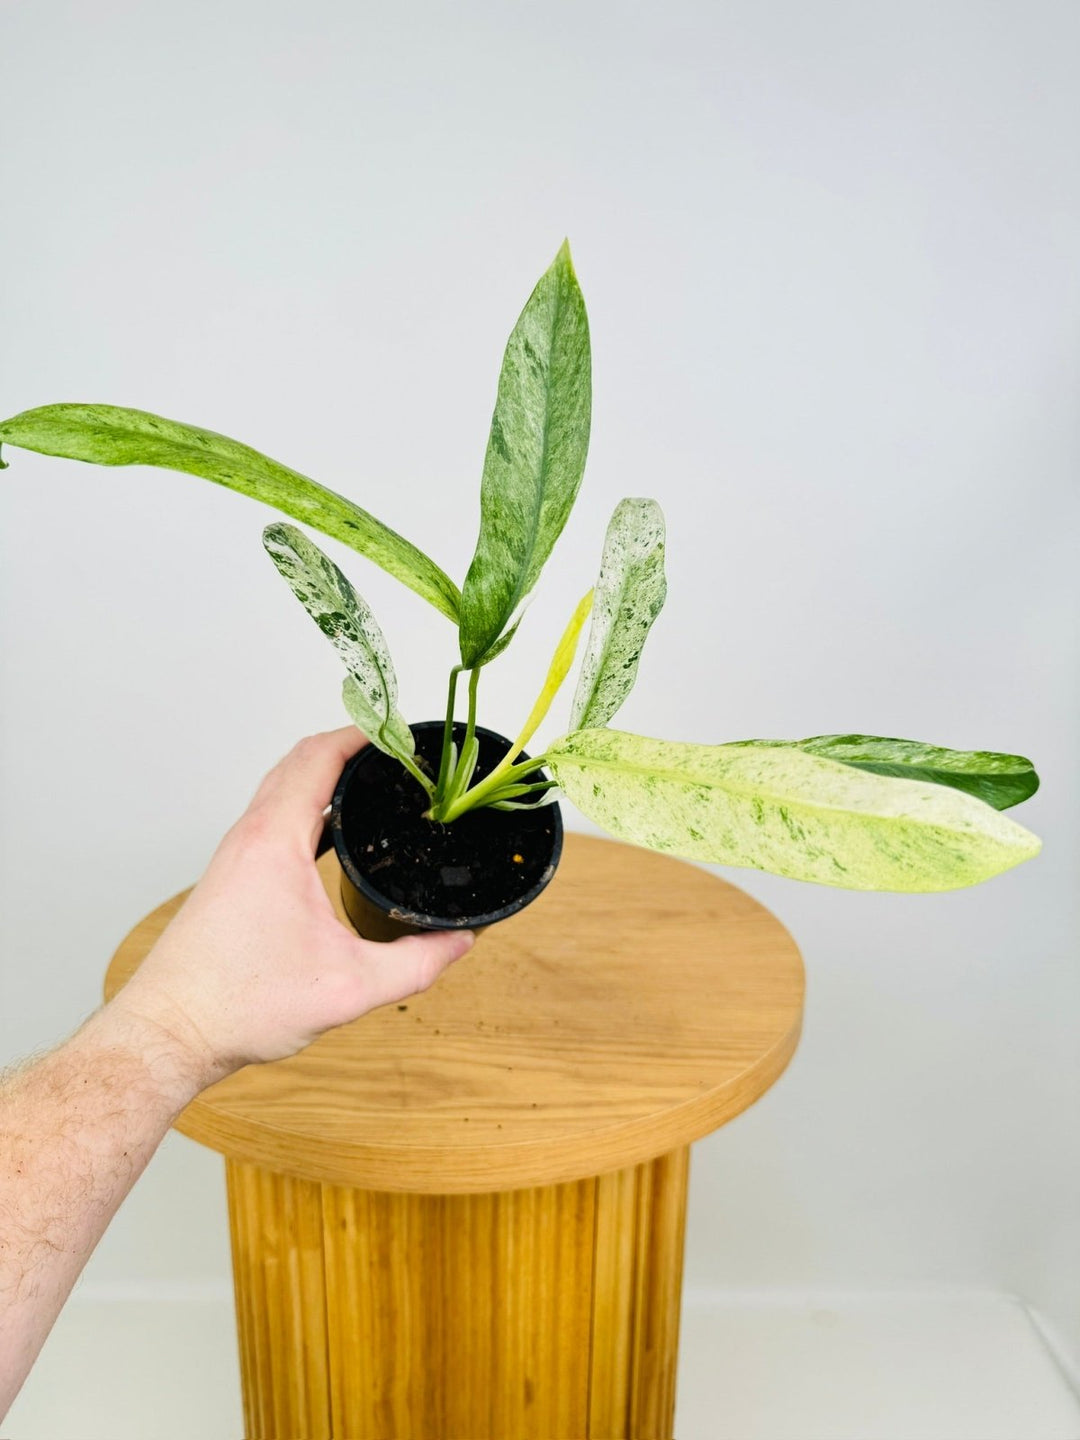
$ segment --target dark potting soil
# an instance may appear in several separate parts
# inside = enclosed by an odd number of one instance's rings
[[[430,798],[399,762],[370,746],[350,777],[342,805],[342,836],[360,874],[393,905],[418,914],[453,919],[491,914],[508,905],[536,886],[551,863],[556,826],[555,804],[511,812],[480,808],[445,826],[424,818]],[[417,763],[434,778],[441,753],[442,725],[427,722],[414,727]],[[479,730],[480,755],[473,783],[490,772],[509,748],[509,742],[491,732]],[[458,721],[454,738],[460,747],[466,728]]]

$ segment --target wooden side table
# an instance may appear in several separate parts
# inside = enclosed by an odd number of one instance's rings
[[[797,948],[778,920],[741,890],[689,864],[608,841],[568,834],[560,875],[534,906],[481,936],[473,953],[427,993],[331,1032],[293,1059],[245,1069],[203,1093],[179,1118],[178,1129],[226,1156],[246,1430],[250,1440],[670,1440],[672,1432],[689,1145],[749,1106],[778,1078],[797,1047],[804,977]],[[136,926],[112,960],[105,985],[110,996],[130,976],[184,898],[177,895]],[[338,907],[338,864],[332,852],[319,861],[328,892]]]

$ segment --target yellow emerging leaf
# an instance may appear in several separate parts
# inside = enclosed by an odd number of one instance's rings
[[[578,604],[555,650],[544,685],[522,729],[511,750],[500,764],[500,768],[506,767],[520,754],[544,719],[573,662],[580,634],[592,607],[594,591],[590,589]]]

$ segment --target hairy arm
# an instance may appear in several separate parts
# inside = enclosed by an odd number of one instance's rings
[[[81,1030],[55,1052],[9,1077],[0,1088],[0,1418],[6,1413],[77,1276],[128,1190],[139,1176],[174,1118],[199,1088],[199,1074],[167,1036],[125,1014],[119,1000],[91,1018]]]
[[[296,1052],[326,1030],[425,988],[473,943],[469,932],[408,937],[385,945],[361,940],[337,921],[313,861],[323,813],[343,764],[363,741],[352,727],[303,740],[265,779],[249,809],[224,839],[201,880],[125,989],[54,1052],[10,1075],[0,1087],[0,1420],[4,1417],[74,1283],[109,1222],[179,1112],[202,1089],[247,1064],[273,1060]]]

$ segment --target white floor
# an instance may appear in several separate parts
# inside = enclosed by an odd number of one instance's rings
[[[677,1440],[1080,1440],[1080,1405],[1021,1304],[992,1294],[774,1294],[688,1293],[683,1321]],[[149,1298],[129,1289],[85,1289],[72,1300],[0,1435],[6,1440],[236,1440],[242,1433],[230,1298],[213,1284]]]

